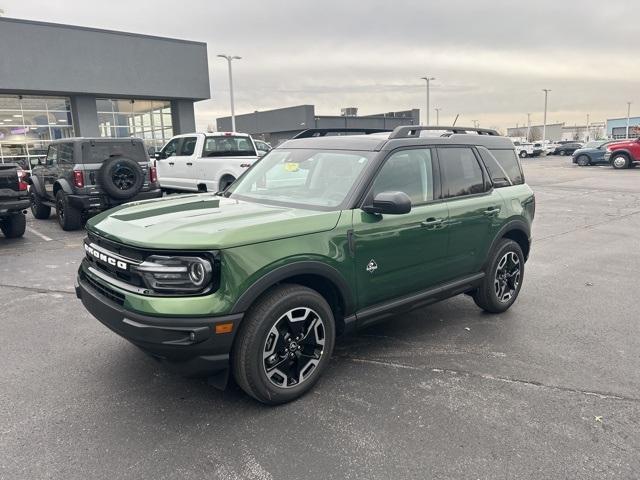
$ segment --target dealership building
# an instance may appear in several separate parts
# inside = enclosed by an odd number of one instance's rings
[[[619,139],[624,139],[627,135],[627,117],[607,119],[606,124],[607,134],[608,138]],[[629,128],[629,137],[635,138],[640,136],[640,117],[630,117],[628,122]]]
[[[210,98],[207,50],[205,43],[65,25],[5,18],[0,18],[0,45],[4,46],[0,60],[0,162],[18,162],[25,165],[46,154],[47,144],[53,140],[77,136],[92,137],[140,137],[150,146],[160,146],[175,134],[195,131],[194,102]]]
[[[304,130],[312,128],[336,129],[345,128],[391,130],[398,126],[409,125],[420,125],[419,109],[360,116],[356,107],[342,109],[341,115],[316,115],[315,105],[300,105],[271,110],[261,111],[236,116],[236,131],[244,132],[268,142],[274,146]],[[231,117],[217,118],[217,131],[232,131]]]

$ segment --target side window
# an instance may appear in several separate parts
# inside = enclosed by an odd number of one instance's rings
[[[372,190],[373,197],[379,193],[387,191],[402,191],[410,197],[413,205],[423,204],[434,199],[434,179],[431,149],[411,149],[398,151],[389,157],[375,179]]]
[[[265,152],[265,153],[270,151],[270,149],[267,143],[259,141],[255,141],[255,144],[258,151]]]
[[[509,149],[491,150],[481,151],[481,153],[484,163],[488,170],[492,180],[503,178],[509,179],[513,185],[524,184],[524,177],[519,160],[514,150]],[[485,152],[490,155],[485,155]]]
[[[172,140],[162,149],[161,156],[163,158],[167,158],[176,155],[179,142],[181,139],[177,138]]]
[[[197,137],[184,137],[178,155],[183,156],[189,156],[193,155],[196,147],[197,141]]]
[[[73,153],[74,147],[72,143],[65,143],[59,145],[58,159],[58,164],[70,165],[74,165]]]
[[[444,198],[448,198],[481,193],[486,190],[484,178],[482,170],[471,148],[461,147],[456,147],[452,148],[439,148],[438,153],[442,175],[443,186],[442,186]]]
[[[57,164],[58,152],[58,146],[56,145],[50,145],[47,154],[46,161],[46,165],[48,166],[52,166]]]

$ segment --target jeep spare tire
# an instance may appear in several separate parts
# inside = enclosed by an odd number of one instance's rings
[[[98,182],[106,193],[110,196],[117,199],[128,199],[138,194],[142,187],[144,182],[144,172],[137,162],[129,158],[117,156],[106,160],[98,172]]]

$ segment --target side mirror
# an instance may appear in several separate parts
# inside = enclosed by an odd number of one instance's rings
[[[148,148],[148,153],[149,157],[154,158],[155,158],[156,152],[155,146],[154,148],[153,146]]]
[[[510,181],[505,178],[497,178],[492,180],[494,188],[499,188],[511,186],[512,184]]]
[[[405,214],[411,212],[411,200],[406,193],[399,191],[389,191],[379,193],[375,196],[371,205],[363,206],[362,210],[368,213],[379,214]]]

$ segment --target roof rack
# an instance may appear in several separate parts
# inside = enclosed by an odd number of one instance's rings
[[[295,139],[315,137],[321,137],[325,136],[330,133],[354,133],[368,134],[386,132],[392,131],[388,129],[362,128],[312,128],[304,130],[291,138]]]
[[[420,131],[445,131],[450,132],[453,134],[465,134],[469,132],[477,132],[478,135],[484,135],[499,136],[499,134],[496,130],[470,127],[444,126],[400,126],[395,128],[389,137],[389,139],[403,138],[416,137],[420,136]]]

